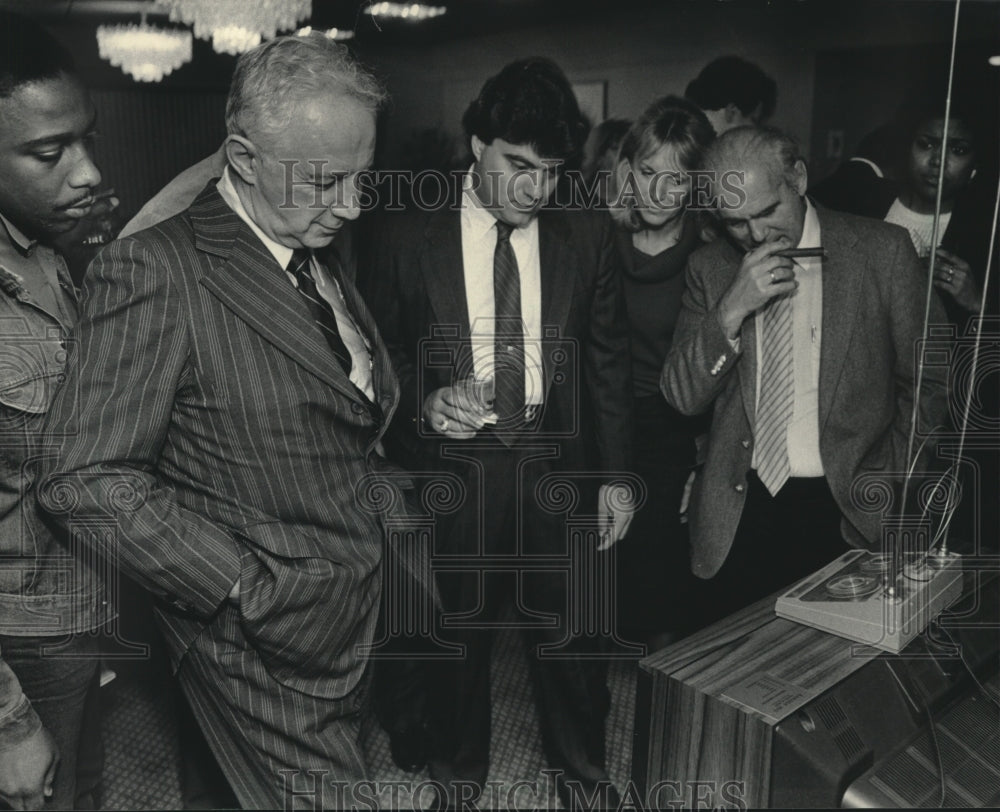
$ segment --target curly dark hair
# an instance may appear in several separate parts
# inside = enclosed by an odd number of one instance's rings
[[[541,157],[563,160],[567,168],[577,168],[580,163],[589,125],[579,106],[569,82],[559,67],[551,60],[535,57],[512,62],[484,84],[478,96],[467,109],[462,120],[467,137],[476,136],[489,145],[496,137],[517,145],[530,145]]]
[[[737,56],[730,55],[717,58],[704,67],[699,75],[688,84],[684,96],[704,110],[718,110],[733,102],[745,117],[751,114],[760,106],[762,122],[773,114],[776,105],[777,91],[776,82],[757,65]]]

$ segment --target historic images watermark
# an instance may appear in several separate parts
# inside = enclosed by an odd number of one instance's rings
[[[451,784],[451,797],[442,782],[424,779],[364,781],[352,783],[328,780],[326,770],[282,770],[280,774],[285,796],[285,812],[330,809],[355,810],[393,810],[434,808],[435,803],[447,800],[454,812],[478,812],[482,810],[545,810],[553,808],[557,782],[563,783],[570,799],[572,812],[594,812],[607,809],[636,812],[670,809],[747,809],[745,784],[739,781],[659,781],[644,789],[631,780],[620,788],[620,800],[616,806],[608,807],[606,793],[600,789],[589,794],[581,785],[557,769],[543,769],[534,779],[509,782],[490,780],[481,785],[471,781],[458,781]]]
[[[542,205],[566,209],[603,210],[628,206],[642,209],[645,200],[656,200],[659,207],[670,209],[684,205],[697,210],[737,209],[745,202],[744,171],[689,170],[683,172],[664,170],[638,178],[631,172],[620,174],[604,170],[589,176],[576,169],[557,172],[558,162],[545,161],[540,169],[518,169],[511,172],[489,171],[478,173],[465,170],[370,170],[346,174],[320,159],[305,161],[283,158],[286,196],[278,208],[347,209],[399,212],[412,208],[424,211],[459,210],[462,198],[455,190],[475,191],[482,199],[507,202],[516,209],[528,212],[536,210]]]

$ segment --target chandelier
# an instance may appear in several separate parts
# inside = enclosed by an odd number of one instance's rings
[[[162,78],[192,59],[192,34],[188,31],[171,30],[148,25],[144,22],[139,25],[99,25],[96,34],[100,57],[117,67],[137,81],[146,82],[159,82]]]
[[[425,5],[418,3],[379,2],[368,5],[363,11],[375,17],[395,18],[419,21],[436,17],[446,13],[446,7]]]
[[[238,54],[250,50],[263,40],[273,38],[277,32],[294,28],[303,20],[311,16],[311,0],[159,0],[158,6],[167,10],[172,21],[193,26],[195,36],[211,41],[214,51],[221,53]]]
[[[324,31],[322,30],[316,30],[325,36],[329,39],[339,41],[353,39],[355,35],[355,31],[348,29],[339,29],[334,27]],[[312,26],[306,26],[294,32],[298,36],[306,36],[313,32]]]

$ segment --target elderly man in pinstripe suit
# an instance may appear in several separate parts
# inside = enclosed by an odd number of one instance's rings
[[[241,805],[251,808],[278,808],[304,794],[309,805],[337,808],[352,805],[337,787],[356,787],[367,775],[358,739],[366,682],[362,648],[372,640],[380,594],[384,518],[367,509],[354,491],[366,478],[392,473],[380,452],[380,437],[398,402],[398,386],[379,332],[330,245],[343,223],[358,216],[358,176],[373,160],[376,112],[385,95],[374,79],[351,60],[342,47],[317,34],[274,39],[239,59],[227,105],[226,171],[187,210],[163,223],[110,245],[90,267],[65,386],[51,412],[51,439],[58,451],[48,463],[39,499],[55,520],[79,537],[88,538],[153,593],[179,680]]]

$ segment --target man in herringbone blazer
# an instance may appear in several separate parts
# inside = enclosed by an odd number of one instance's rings
[[[367,776],[358,740],[366,667],[361,648],[372,641],[380,595],[383,521],[356,492],[359,483],[388,470],[378,443],[399,399],[397,383],[375,323],[328,246],[343,223],[358,216],[357,176],[373,159],[376,111],[384,93],[340,46],[319,35],[275,39],[240,58],[227,105],[227,170],[179,216],[107,247],[90,268],[65,386],[51,412],[53,426],[66,426],[41,488],[41,503],[72,533],[84,537],[98,524],[111,530],[88,537],[156,596],[158,613],[180,682],[242,806],[282,808],[292,792],[311,792],[314,803],[333,808],[351,805],[335,785],[355,786]]]
[[[866,509],[856,484],[873,475],[892,484],[910,467],[921,438],[909,448],[910,423],[916,401],[923,431],[941,424],[946,410],[947,381],[941,367],[926,367],[919,392],[914,361],[924,332],[925,291],[916,255],[903,230],[872,220],[848,216],[815,206],[805,196],[807,173],[794,141],[776,129],[743,127],[724,133],[708,150],[705,161],[721,201],[717,215],[727,235],[692,254],[675,341],[662,372],[661,388],[669,403],[685,414],[712,412],[705,467],[696,480],[691,501],[691,560],[693,573],[712,582],[706,587],[701,622],[717,619],[803,577],[848,550],[847,544],[874,547],[882,542],[882,516]],[[787,391],[781,402],[770,396],[779,376],[770,376],[774,358],[782,358]],[[783,297],[789,309],[786,332],[771,329],[771,312]],[[778,450],[768,455],[768,420],[783,415]],[[944,323],[943,311],[936,296],[930,301],[930,324]],[[779,251],[820,248],[813,256],[787,257]]]

